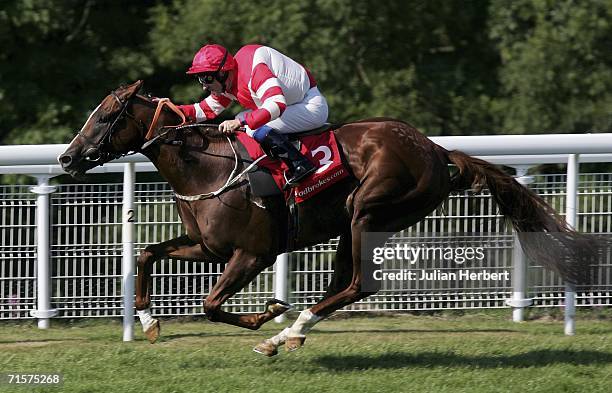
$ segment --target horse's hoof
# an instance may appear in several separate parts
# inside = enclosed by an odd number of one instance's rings
[[[150,343],[152,344],[156,342],[160,335],[160,324],[158,320],[154,320],[154,324],[147,329],[144,333]]]
[[[269,340],[264,340],[264,341],[253,348],[253,351],[264,355],[270,357],[274,356],[278,354],[278,350],[276,345],[275,345]]]
[[[271,299],[266,302],[266,310],[270,312],[275,316],[278,316],[289,310],[293,308],[294,307],[290,304],[286,302],[276,299]]]
[[[288,337],[285,342],[285,347],[286,351],[291,352],[295,351],[299,349],[303,346],[305,339],[305,337]]]

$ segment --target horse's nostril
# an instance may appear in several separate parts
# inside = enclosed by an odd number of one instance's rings
[[[65,168],[69,166],[72,162],[72,157],[69,155],[63,155],[59,157],[60,164]]]

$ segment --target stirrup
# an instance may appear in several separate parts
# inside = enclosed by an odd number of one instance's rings
[[[317,168],[315,166],[311,166],[309,169],[302,173],[298,175],[294,174],[292,178],[288,179],[287,178],[287,171],[283,172],[283,176],[285,180],[285,184],[283,187],[283,191],[285,191],[289,189],[297,186],[300,182],[308,177],[313,173],[315,172]]]

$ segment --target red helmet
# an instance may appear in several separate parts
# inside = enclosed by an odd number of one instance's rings
[[[225,47],[215,44],[208,44],[210,45],[203,46],[195,55],[191,66],[186,73],[188,74],[196,74],[206,72],[214,72],[231,70],[235,68],[235,61],[233,57]]]

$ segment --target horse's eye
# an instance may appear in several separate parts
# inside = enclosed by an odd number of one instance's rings
[[[111,114],[105,114],[100,116],[97,121],[99,123],[108,123],[112,117]]]

